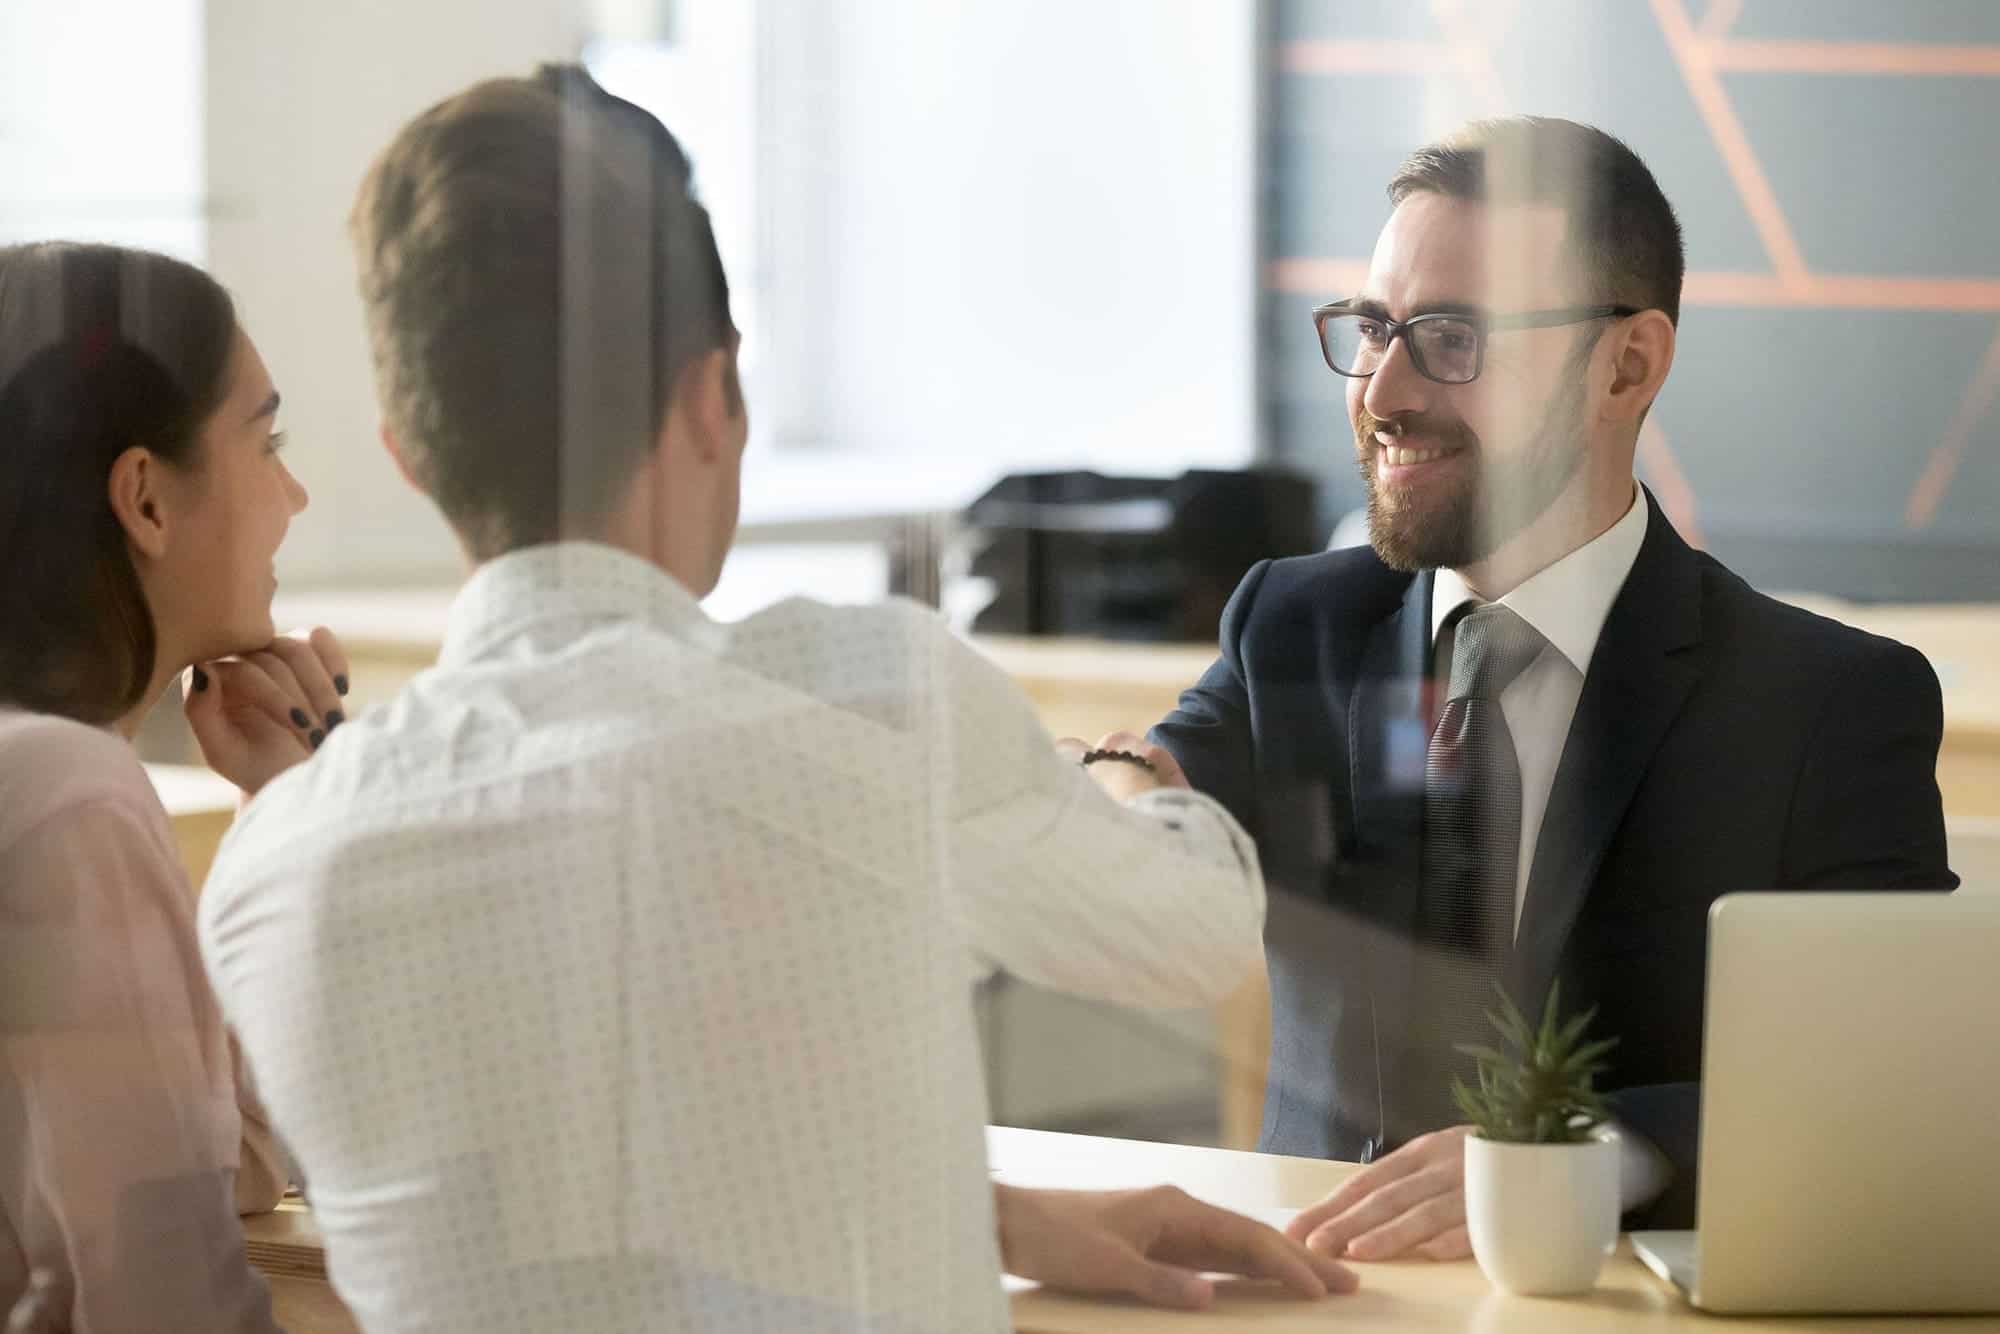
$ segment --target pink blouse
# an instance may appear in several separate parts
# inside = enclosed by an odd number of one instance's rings
[[[284,1190],[283,1159],[247,1080],[239,1082],[231,1043],[201,966],[194,925],[194,899],[167,817],[131,746],[116,735],[65,719],[0,707],[0,1311],[23,1293],[31,1268],[49,1268],[68,1293],[73,1334],[131,1330],[274,1331],[266,1284],[247,1264],[238,1213],[269,1210]]]

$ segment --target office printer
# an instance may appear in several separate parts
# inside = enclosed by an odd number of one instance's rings
[[[1314,551],[1325,545],[1316,515],[1316,485],[1310,478],[1284,470],[1262,468],[1240,471],[1193,470],[1171,479],[1112,477],[1086,471],[1016,474],[1004,478],[968,506],[963,525],[975,551],[968,573],[991,583],[992,598],[972,622],[974,632],[1157,641],[1213,641],[1226,600],[1249,567],[1260,559]]]

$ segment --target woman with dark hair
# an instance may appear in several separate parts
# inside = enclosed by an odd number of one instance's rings
[[[186,714],[207,761],[249,795],[312,751],[340,720],[346,665],[330,634],[280,639],[270,623],[274,552],[307,497],[278,454],[277,394],[225,291],[200,270],[160,255],[103,246],[43,244],[0,248],[0,1310],[25,1292],[31,1270],[47,1270],[57,1319],[73,1330],[271,1330],[267,1291],[246,1262],[238,1213],[271,1209],[284,1188],[282,1157],[236,1057],[199,963],[190,887],[165,814],[130,743],[139,721],[177,676],[184,682]]]

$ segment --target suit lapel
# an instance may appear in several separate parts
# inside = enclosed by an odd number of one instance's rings
[[[1411,980],[1409,950],[1418,906],[1425,752],[1436,709],[1429,681],[1432,575],[1415,577],[1395,611],[1370,629],[1347,702],[1355,828],[1351,855],[1342,859],[1336,904],[1376,929],[1365,934],[1378,945],[1367,953],[1380,1032],[1399,1033]]]
[[[1648,531],[1635,563],[1610,611],[1596,647],[1559,764],[1537,841],[1509,983],[1518,1004],[1536,1014],[1556,973],[1557,962],[1601,862],[1652,759],[1701,673],[1694,655],[1685,651],[1701,638],[1699,563],[1648,495]]]

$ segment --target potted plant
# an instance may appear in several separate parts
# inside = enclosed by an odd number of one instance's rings
[[[1475,1130],[1465,1141],[1465,1194],[1469,1237],[1477,1261],[1491,1283],[1505,1291],[1525,1295],[1564,1295],[1589,1291],[1618,1238],[1619,1213],[1617,1143],[1599,1132],[1609,1114],[1593,1083],[1616,1039],[1585,1041],[1595,1009],[1562,1021],[1558,986],[1552,988],[1538,1025],[1531,1025],[1502,990],[1500,1012],[1488,1016],[1501,1035],[1503,1047],[1460,1046],[1477,1064],[1478,1088],[1453,1080],[1452,1096]]]

